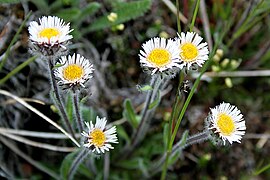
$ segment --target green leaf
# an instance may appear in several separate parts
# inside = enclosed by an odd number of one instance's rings
[[[136,119],[136,114],[132,105],[130,99],[126,99],[124,102],[124,108],[123,115],[128,121],[132,126],[133,128],[137,128],[139,123],[138,122],[137,117]]]
[[[0,3],[11,3],[9,4],[14,3],[19,3],[21,1],[17,0],[0,0]]]
[[[112,11],[113,12],[117,14],[117,19],[113,22],[109,21],[107,17],[110,13],[108,13],[103,16],[99,18],[91,24],[88,28],[84,29],[84,33],[95,31],[114,26],[128,21],[136,18],[143,15],[151,6],[151,0],[141,0],[137,1],[124,3],[118,3]]]
[[[49,9],[49,7],[46,0],[28,0],[31,2],[39,9],[42,14],[47,14],[47,13]]]
[[[66,156],[62,162],[60,169],[60,174],[62,179],[68,179],[68,174],[71,166],[74,160],[80,151],[82,151],[82,149],[80,148],[75,151],[71,153],[70,153]],[[87,167],[82,163],[77,170],[78,172],[79,173],[85,176],[86,177],[90,178],[94,175],[90,173],[92,172],[90,171],[89,171]]]
[[[83,119],[88,122],[91,121],[95,120],[97,115],[96,111],[92,108],[87,106],[81,106],[81,110]]]
[[[142,162],[140,162],[145,160],[140,157],[135,157],[135,158],[127,160],[120,161],[117,165],[126,169],[132,169],[130,170],[136,169],[140,169],[142,166]]]
[[[10,78],[15,75],[19,72],[25,67],[32,62],[36,60],[36,58],[38,57],[34,56],[30,58],[25,61],[21,64],[19,65],[4,77],[5,78],[0,79],[0,85],[4,83]]]
[[[153,90],[153,87],[149,85],[146,85],[142,87],[139,85],[137,85],[137,89],[142,92]]]
[[[72,124],[73,120],[73,103],[72,96],[69,92],[68,95],[66,105],[66,109],[68,118]]]
[[[53,70],[54,70],[60,67],[64,66],[64,64],[57,63],[53,68]]]
[[[149,105],[148,109],[151,109],[156,107],[159,103],[161,99],[160,95],[160,91],[158,91],[158,97]]]
[[[165,151],[167,146],[168,140],[169,126],[169,125],[167,122],[164,126],[163,135],[163,139],[164,149]]]
[[[5,53],[5,55],[2,59],[2,61],[0,61],[0,71],[1,71],[5,64],[9,55],[11,47],[14,45],[18,38],[20,33],[21,32],[29,17],[31,16],[32,12],[30,11],[27,15],[24,20],[21,24],[18,30],[16,30],[16,33],[13,37]]]
[[[66,21],[73,21],[77,20],[80,14],[80,12],[81,10],[77,8],[67,8],[69,9],[64,9],[57,12],[55,15],[65,20]]]
[[[256,170],[254,170],[256,171],[252,173],[257,176],[258,175],[270,169],[270,163],[268,164],[263,167],[259,168]]]
[[[183,149],[182,147],[184,147],[186,143],[188,135],[188,130],[186,130],[183,134],[180,141],[180,145],[179,147],[174,154],[171,155],[169,159],[169,164],[174,164],[179,157]]]
[[[187,129],[186,132],[185,130],[181,138],[180,142],[180,146],[183,147],[186,143],[189,132]]]
[[[122,126],[118,126],[117,129],[117,133],[120,138],[121,136],[121,140],[122,138],[128,143],[130,143],[130,138],[123,127]]]
[[[73,152],[68,154],[64,159],[62,162],[60,169],[60,174],[62,179],[67,179],[69,171],[70,168],[73,161],[76,157],[76,156],[81,150],[82,149],[77,149],[77,150]]]
[[[85,8],[81,10],[79,15],[75,22],[73,22],[77,25],[81,24],[84,19],[88,16],[90,16],[97,12],[100,8],[101,7],[100,3],[96,2],[91,2],[93,3],[89,3]]]

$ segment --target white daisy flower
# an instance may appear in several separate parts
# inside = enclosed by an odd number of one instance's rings
[[[200,42],[204,39],[202,37],[197,34],[193,32],[187,32],[186,34],[182,32],[180,36],[178,33],[179,38],[178,39],[179,47],[178,47],[180,51],[179,55],[183,66],[187,68],[188,70],[192,67],[191,66],[197,65],[201,67],[208,58],[209,50],[208,51],[208,46],[206,42],[202,43]]]
[[[183,67],[180,64],[179,58],[179,54],[180,52],[176,42],[171,39],[165,40],[167,39],[163,38],[155,37],[146,42],[142,45],[143,50],[140,50],[140,54],[139,54],[141,66],[147,70],[152,70],[151,75],[155,74],[156,73],[168,72],[169,73],[175,71],[175,67],[177,67],[177,69]]]
[[[210,108],[211,112],[209,117],[210,123],[208,129],[210,130],[214,130],[213,132],[219,135],[219,136],[223,141],[225,146],[226,140],[231,144],[234,142],[240,143],[240,141],[245,133],[246,127],[245,122],[243,118],[243,116],[240,111],[237,107],[224,102],[214,108]]]
[[[88,148],[92,148],[92,152],[97,152],[99,155],[102,151],[102,153],[105,153],[105,151],[109,151],[109,149],[114,149],[114,147],[110,144],[113,143],[118,143],[118,140],[116,134],[116,127],[114,126],[108,129],[105,127],[107,121],[105,117],[103,118],[99,118],[97,115],[95,124],[94,126],[91,120],[89,124],[89,122],[85,122],[86,125],[88,129],[88,132],[83,131],[81,134],[85,137],[87,138],[87,143],[83,145]]]
[[[56,45],[60,45],[65,42],[73,38],[71,34],[70,36],[69,33],[74,30],[70,28],[69,22],[67,25],[62,19],[54,16],[43,16],[43,17],[39,19],[39,24],[35,21],[30,22],[30,25],[28,29],[30,36],[29,38],[31,41],[40,45],[48,46],[48,47]]]
[[[90,63],[90,61],[79,54],[74,53],[71,57],[71,55],[67,56],[63,56],[59,59],[59,63],[63,66],[58,67],[54,72],[54,73],[56,77],[59,81],[58,83],[61,85],[65,86],[64,89],[69,88],[81,87],[85,87],[84,84],[92,77],[91,73],[92,74],[94,70],[93,68],[93,64]]]

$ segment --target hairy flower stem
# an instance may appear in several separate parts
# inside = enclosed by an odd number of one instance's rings
[[[106,154],[105,152],[104,159],[104,160],[103,175],[104,173],[103,177],[103,180],[108,180],[109,179],[110,167],[110,154],[108,151]]]
[[[61,95],[60,94],[57,83],[56,84],[55,76],[53,72],[53,66],[54,68],[53,61],[53,57],[50,56],[47,58],[49,67],[48,66],[51,81],[52,83],[52,89],[55,95],[56,99],[56,104],[60,112],[60,114],[63,120],[64,120],[64,124],[67,128],[68,132],[72,135],[73,138],[75,138],[75,135],[71,125],[68,119],[68,117],[65,109],[64,106]]]
[[[160,76],[158,75],[156,75],[151,78],[150,86],[154,88],[153,89],[149,91],[148,91],[145,102],[143,110],[141,112],[141,120],[139,125],[136,131],[133,135],[130,146],[125,149],[125,156],[121,156],[123,157],[121,158],[129,156],[133,151],[135,147],[139,144],[144,137],[149,127],[149,121],[151,120],[151,116],[152,116],[155,109],[156,108],[149,109],[149,105],[154,101],[157,94],[160,88],[162,80]]]
[[[181,140],[176,144],[173,147],[169,158],[173,157],[177,152],[182,150],[189,146],[194,144],[203,142],[207,140],[209,140],[209,131],[203,131],[203,132],[196,134],[187,138],[186,142],[184,144]],[[162,165],[166,160],[167,156],[166,152],[158,161],[158,162],[153,165],[150,169],[149,172],[152,172],[152,176],[156,174],[157,173],[162,170]]]
[[[73,96],[74,106],[75,116],[79,132],[81,133],[83,130],[83,121],[80,114],[79,101],[78,95],[78,91],[73,91]]]
[[[171,152],[172,156],[173,156],[177,150],[186,148],[187,147],[196,143],[200,143],[209,139],[210,135],[209,137],[209,131],[203,131],[203,132],[196,134],[192,136],[188,137],[185,144],[181,144],[183,143],[180,141],[174,145],[172,149],[172,154]]]
[[[91,151],[87,150],[89,149],[83,148],[79,153],[72,163],[70,169],[69,168],[68,178],[67,176],[68,180],[72,180],[74,176],[76,171],[81,163],[85,160],[86,157],[87,159],[88,153]]]

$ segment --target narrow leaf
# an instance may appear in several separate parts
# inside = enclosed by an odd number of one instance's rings
[[[130,99],[126,99],[124,102],[124,110],[123,115],[134,128],[137,128],[138,126],[138,122],[136,118],[136,114],[132,105]]]
[[[149,91],[149,90],[153,90],[153,87],[149,86],[151,85],[146,85],[142,87],[139,85],[137,85],[137,89],[142,92]]]
[[[156,107],[159,103],[161,99],[160,94],[160,92],[158,92],[158,97],[149,105],[148,109],[152,109]]]
[[[169,125],[167,122],[164,126],[163,135],[164,149],[165,151],[167,146],[168,140],[169,126]]]
[[[68,176],[70,169],[71,166],[76,157],[82,149],[80,148],[75,151],[71,153],[70,153],[66,156],[62,162],[60,169],[60,174],[62,179],[68,179]],[[88,169],[84,164],[81,164],[78,169],[77,168],[78,173],[82,174],[86,177],[91,178],[93,174]]]

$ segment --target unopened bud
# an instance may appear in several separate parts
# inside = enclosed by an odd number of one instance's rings
[[[240,64],[242,62],[232,59],[234,60],[231,60],[230,64],[231,64],[232,69],[236,69]]]
[[[168,37],[169,39],[169,34],[167,32],[163,31],[159,33],[159,36],[167,39]]]
[[[221,49],[217,49],[216,54],[217,55],[221,58],[223,57],[224,53],[225,52]]]
[[[233,84],[231,78],[227,77],[226,79],[225,77],[225,84],[228,88],[232,88],[233,86]]]
[[[120,24],[116,26],[116,29],[121,31],[124,30],[125,27],[124,24]]]
[[[221,65],[223,68],[227,67],[230,61],[228,58],[226,58],[222,61]]]
[[[214,65],[211,67],[214,72],[219,72],[220,71],[220,67],[215,65]]]
[[[213,56],[213,60],[216,62],[219,62],[220,60],[220,56],[216,54]]]
[[[118,15],[116,13],[112,12],[107,16],[107,17],[110,22],[115,22],[118,17]]]

